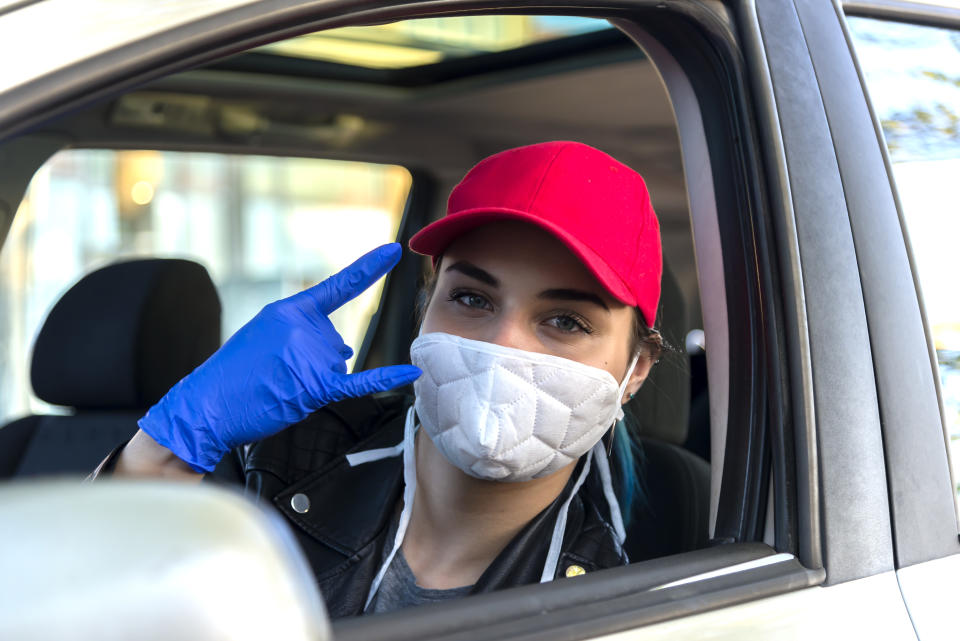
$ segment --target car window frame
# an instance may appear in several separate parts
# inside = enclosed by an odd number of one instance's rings
[[[771,42],[755,60],[769,68],[768,102],[763,110],[771,157],[771,175],[780,194],[776,219],[785,256],[797,250],[800,259],[781,273],[802,283],[795,299],[798,330],[802,333],[800,366],[811,369],[799,382],[811,385],[803,409],[805,425],[797,431],[798,465],[806,458],[807,468],[800,467],[800,491],[809,491],[817,484],[810,516],[819,520],[820,548],[806,551],[821,554],[829,585],[893,571],[893,557],[888,492],[875,375],[859,270],[843,184],[825,102],[853,100],[857,108],[866,109],[863,96],[851,97],[848,86],[822,85],[815,60],[823,65],[822,47],[830,47],[830,65],[851,66],[851,53],[835,47],[839,19],[832,4],[815,5],[784,0],[740,5],[751,10],[765,42]],[[832,31],[833,41],[817,31]]]
[[[359,371],[406,362],[409,358],[409,346],[415,335],[418,323],[415,313],[415,305],[424,269],[424,258],[406,250],[395,268],[387,274],[378,308],[372,317],[357,355],[354,370]],[[412,236],[429,222],[439,200],[436,178],[428,171],[423,169],[406,167],[411,176],[411,185],[399,229],[397,240],[403,247],[407,247]]]

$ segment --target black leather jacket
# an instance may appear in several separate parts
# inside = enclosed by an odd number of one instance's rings
[[[386,539],[391,519],[397,518],[397,508],[402,492],[402,457],[392,457],[351,467],[344,458],[347,453],[394,446],[402,440],[405,412],[412,399],[395,394],[347,400],[327,406],[304,421],[272,437],[235,451],[216,468],[211,480],[243,483],[246,493],[257,501],[269,501],[288,518],[314,571],[332,618],[361,614],[371,583],[389,549]],[[628,562],[610,524],[602,515],[608,510],[593,473],[571,502],[557,577],[564,577],[569,567],[576,564],[588,572]],[[532,520],[495,559],[473,587],[472,594],[540,581],[558,509],[572,488],[576,471],[561,496]]]

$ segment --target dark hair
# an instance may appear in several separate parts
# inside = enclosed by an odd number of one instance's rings
[[[633,330],[630,353],[632,354],[642,350],[649,359],[653,361],[659,360],[664,348],[664,343],[661,335],[659,331],[647,325],[644,316],[639,308],[634,307]]]

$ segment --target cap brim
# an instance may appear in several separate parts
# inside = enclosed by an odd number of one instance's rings
[[[486,223],[507,220],[513,220],[525,222],[535,225],[551,233],[567,246],[574,255],[578,257],[587,268],[613,297],[627,305],[636,306],[637,300],[621,279],[596,252],[565,230],[551,222],[540,218],[527,212],[505,208],[493,208],[486,207],[460,211],[449,215],[423,228],[412,237],[408,245],[413,252],[436,258],[444,252],[452,241],[461,235]]]

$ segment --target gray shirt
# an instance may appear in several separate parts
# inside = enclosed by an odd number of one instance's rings
[[[392,611],[421,604],[439,602],[468,595],[473,585],[447,589],[429,589],[418,586],[414,575],[403,555],[402,549],[398,549],[384,577],[374,598],[366,612],[371,613],[379,613]],[[397,524],[393,524],[386,540],[392,542]]]

